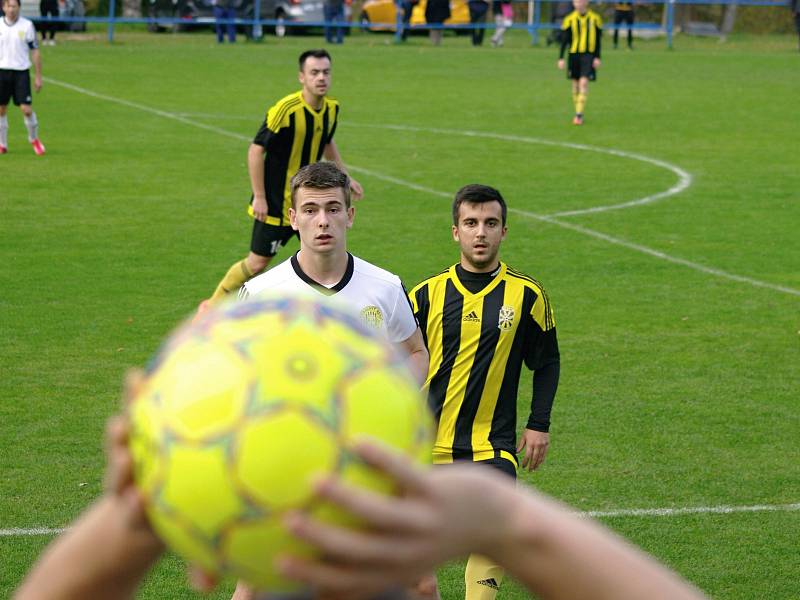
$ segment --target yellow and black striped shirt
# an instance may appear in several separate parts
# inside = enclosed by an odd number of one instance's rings
[[[603,23],[599,15],[589,9],[583,16],[576,10],[565,17],[562,24],[563,35],[562,56],[564,46],[569,45],[569,54],[584,53],[590,53],[599,58]]]
[[[439,424],[433,456],[434,463],[446,463],[463,459],[476,461],[503,457],[516,465],[517,392],[522,363],[534,371],[560,362],[553,312],[547,296],[539,283],[501,262],[488,284],[475,293],[470,292],[458,275],[460,268],[457,264],[437,275],[425,280],[412,289],[409,296],[430,354],[430,363],[426,387],[430,406]],[[542,426],[537,428],[546,432],[558,375],[548,399],[543,397],[541,411],[532,400],[529,426],[538,419]]]
[[[306,103],[300,90],[280,100],[268,110],[266,118],[253,141],[266,149],[264,179],[268,208],[267,224],[289,226],[288,211],[291,205],[291,179],[301,167],[321,160],[326,145],[333,139],[339,114],[339,105],[337,101],[325,97],[321,108],[316,110]]]

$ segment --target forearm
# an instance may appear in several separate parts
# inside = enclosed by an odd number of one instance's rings
[[[334,163],[343,173],[348,174],[347,169],[343,161],[336,145],[334,141],[330,141],[325,147],[323,154],[324,158]]]
[[[255,197],[266,197],[264,178],[264,149],[262,146],[252,143],[248,150],[248,171],[250,179],[252,192]]]
[[[563,30],[562,35],[561,44],[559,54],[559,59],[563,59],[565,52],[567,48],[571,43],[571,32],[568,30]]]
[[[421,387],[424,385],[427,379],[429,366],[429,354],[426,349],[423,348],[410,354],[408,358],[407,363],[415,379]]]
[[[34,67],[34,73],[36,78],[41,78],[42,72],[41,54],[39,50],[35,50],[31,52],[31,61]]]
[[[549,432],[550,416],[558,385],[560,374],[560,362],[554,362],[537,369],[534,373],[532,390],[531,413],[526,428],[536,431]]]
[[[509,534],[509,543],[493,551],[489,555],[531,591],[549,600],[567,600],[577,598],[592,598],[596,600],[698,600],[705,596],[675,574],[609,531],[589,520],[582,519],[570,514],[567,508],[538,495],[524,496],[519,492],[511,521],[513,529]]]
[[[108,496],[100,500],[77,521],[69,531],[53,542],[31,571],[15,596],[15,600],[37,600],[43,598],[50,600],[82,600],[88,598],[95,600],[132,598],[141,579],[160,555],[164,548],[151,531],[143,529],[133,530],[120,515],[125,513],[117,503],[125,501],[117,497]]]

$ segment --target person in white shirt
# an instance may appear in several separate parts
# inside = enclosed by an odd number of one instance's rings
[[[276,293],[299,290],[326,296],[359,312],[363,321],[382,332],[405,355],[410,369],[421,386],[427,377],[429,355],[405,290],[399,277],[347,252],[347,231],[353,224],[355,210],[350,201],[350,180],[333,162],[319,162],[302,167],[293,178],[291,185],[291,206],[289,213],[291,227],[299,233],[300,250],[289,259],[245,283],[237,296],[242,299],[264,293]],[[240,581],[232,598],[236,600],[248,600],[256,596]]]
[[[2,0],[3,17],[0,21],[0,155],[8,152],[8,129],[7,108],[9,100],[13,98],[14,104],[20,107],[28,133],[28,139],[37,155],[43,155],[46,149],[39,139],[37,115],[32,108],[32,99],[29,70],[32,63],[35,69],[34,86],[37,93],[42,89],[42,69],[35,28],[31,21],[19,15],[21,0]]]

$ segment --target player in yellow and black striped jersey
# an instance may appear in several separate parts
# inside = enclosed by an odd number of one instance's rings
[[[635,16],[634,7],[632,2],[617,2],[614,6],[614,26],[613,43],[615,50],[618,46],[619,25],[623,23],[627,24],[627,46],[629,50],[633,50],[633,39],[632,32]]]
[[[288,211],[291,204],[291,179],[301,167],[325,159],[333,161],[342,172],[347,172],[333,138],[336,130],[339,114],[339,103],[327,97],[331,79],[331,58],[327,50],[308,50],[299,57],[299,80],[302,86],[301,90],[283,98],[268,110],[266,117],[248,150],[248,168],[252,192],[249,211],[254,220],[250,251],[247,257],[233,265],[217,287],[210,301],[219,300],[267,267],[273,257],[283,245],[296,235],[289,222]],[[360,184],[350,178],[353,199],[358,199],[364,194]],[[201,303],[201,311],[208,302]]]
[[[460,262],[412,288],[409,296],[430,355],[429,371],[425,387],[438,426],[432,462],[442,464],[468,460],[489,465],[516,477],[517,453],[524,450],[523,467],[535,470],[544,461],[549,443],[550,415],[559,379],[560,362],[554,315],[547,295],[539,282],[499,261],[499,247],[506,234],[506,204],[497,189],[472,183],[458,191],[453,206],[453,236],[460,246]],[[504,572],[481,556],[471,556],[466,569],[467,600],[494,598]],[[520,441],[516,441],[518,384],[523,364],[534,372],[531,406]]]
[[[602,30],[602,19],[594,12],[588,9],[588,0],[573,0],[574,11],[565,17],[562,24],[562,41],[560,49],[558,64],[559,69],[565,69],[564,52],[569,48],[567,67],[567,77],[572,80],[572,94],[575,113],[572,124],[583,125],[584,111],[588,93],[588,82],[596,80],[596,70],[600,65]]]

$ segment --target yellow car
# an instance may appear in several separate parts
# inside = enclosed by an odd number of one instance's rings
[[[363,27],[371,31],[396,31],[397,10],[394,0],[366,0],[363,5],[360,20]],[[450,0],[451,17],[444,22],[445,25],[461,25],[470,23],[467,0]],[[425,16],[426,0],[420,0],[413,8],[410,23],[412,27],[426,25]]]

